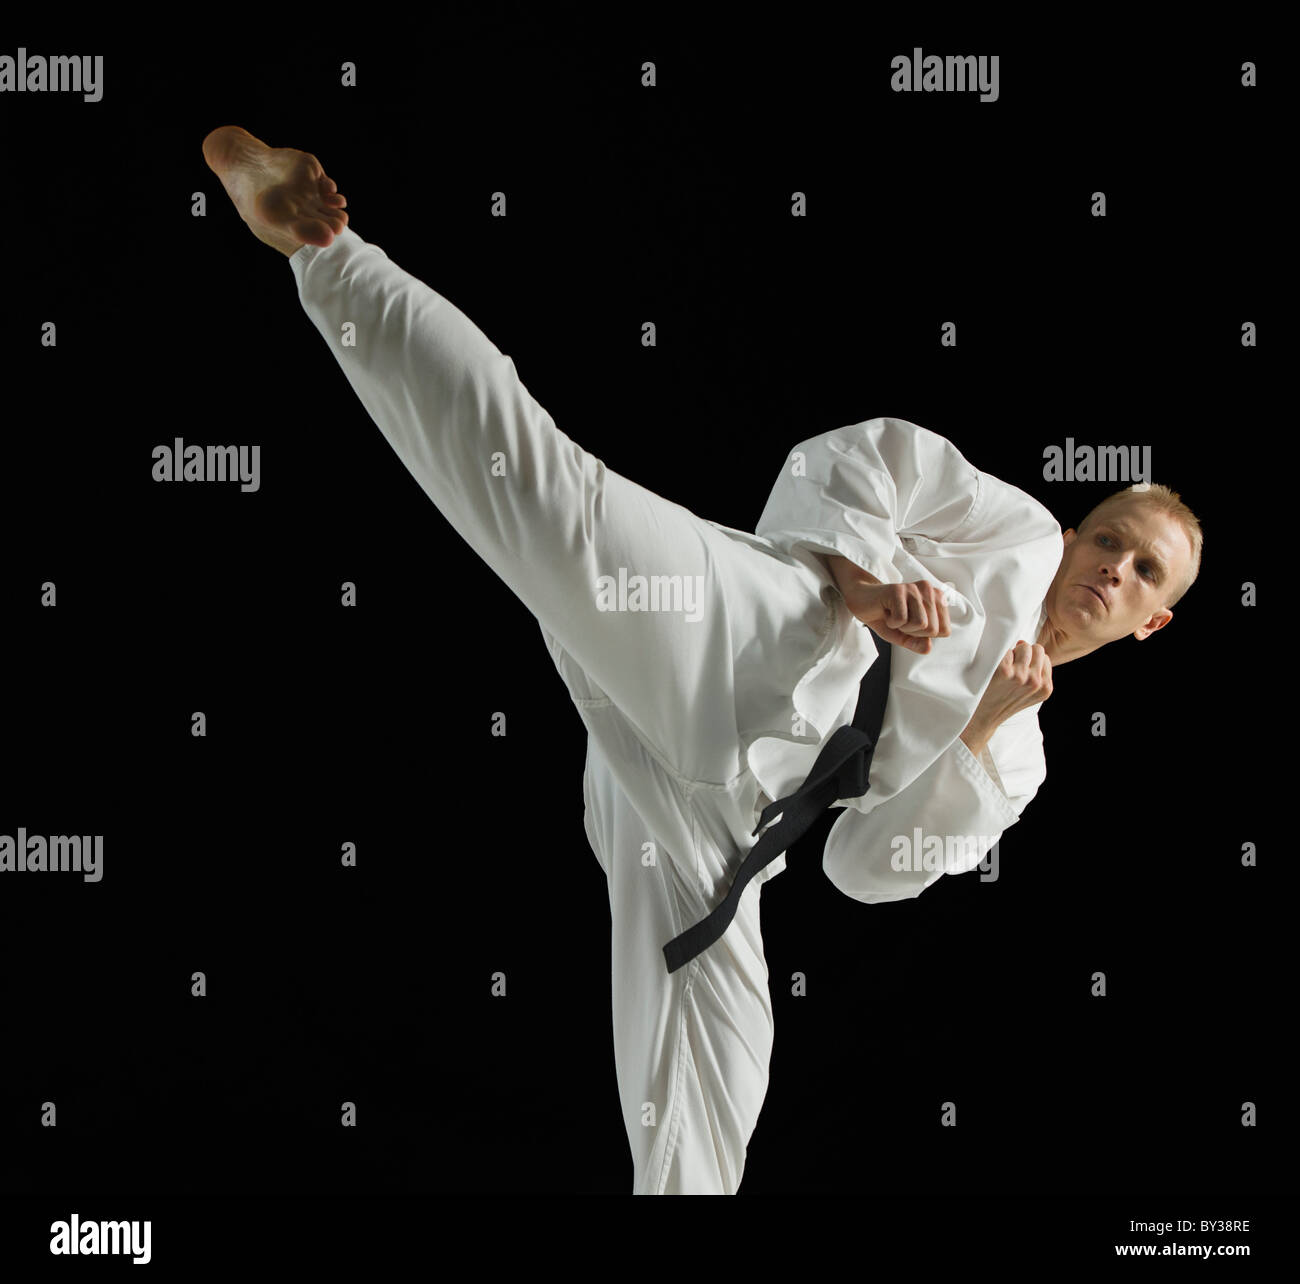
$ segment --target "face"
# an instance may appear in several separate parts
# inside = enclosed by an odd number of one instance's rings
[[[1065,531],[1063,559],[1047,595],[1047,610],[1053,626],[1075,641],[1099,646],[1131,633],[1141,641],[1165,626],[1173,615],[1165,604],[1190,568],[1191,548],[1187,534],[1172,516],[1140,503],[1120,502],[1102,511],[1085,532]]]

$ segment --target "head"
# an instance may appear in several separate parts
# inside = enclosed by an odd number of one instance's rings
[[[1064,531],[1065,552],[1047,595],[1048,627],[1063,658],[1075,658],[1130,634],[1142,642],[1168,625],[1173,617],[1172,607],[1180,600],[1199,573],[1203,535],[1198,520],[1177,493],[1162,485],[1118,491],[1097,504],[1077,527]]]

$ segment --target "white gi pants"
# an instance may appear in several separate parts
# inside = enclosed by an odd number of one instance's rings
[[[444,517],[532,613],[589,735],[584,787],[586,834],[607,877],[612,919],[612,992],[617,1081],[633,1159],[635,1193],[736,1193],[768,1082],[774,1023],[759,921],[760,888],[784,867],[784,855],[750,881],[726,935],[684,967],[668,974],[662,946],[715,908],[755,838],[750,833],[767,798],[746,765],[745,747],[762,732],[791,736],[791,692],[826,647],[837,600],[829,574],[779,552],[762,539],[708,522],[612,471],[562,433],[520,381],[514,365],[452,304],[348,228],[327,247],[303,246],[290,259],[302,302],[370,416]],[[596,580],[625,575],[700,577],[701,602],[660,600],[660,610],[602,610]]]

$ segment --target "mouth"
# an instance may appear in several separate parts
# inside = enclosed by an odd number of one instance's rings
[[[1093,587],[1085,584],[1081,586],[1094,595],[1102,604],[1104,607],[1106,604],[1105,599],[1099,591]]]

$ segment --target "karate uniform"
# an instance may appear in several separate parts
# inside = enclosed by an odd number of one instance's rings
[[[1030,497],[972,468],[945,439],[899,420],[872,420],[805,443],[806,476],[782,471],[756,536],[713,523],[617,474],[566,436],[525,388],[514,366],[459,309],[348,228],[327,247],[303,246],[289,260],[304,308],[384,437],[445,518],[529,609],[589,736],[583,784],[585,834],[607,878],[611,912],[611,971],[616,1072],[637,1193],[735,1193],[767,1087],[774,1026],[759,921],[760,888],[786,866],[783,855],[753,878],[724,937],[674,973],[667,973],[662,946],[709,913],[730,887],[763,806],[799,786],[826,736],[850,720],[875,647],[844,602],[820,553],[838,550],[883,581],[951,580],[953,633],[924,658],[893,649],[893,682],[869,792],[837,820],[826,855],[826,872],[845,893],[867,901],[917,895],[934,877],[900,876],[888,868],[888,834],[944,825],[963,833],[999,832],[1015,820],[1043,777],[1036,717],[1011,719],[995,734],[984,766],[956,741],[1002,656],[1018,635],[1030,640],[1062,548],[1058,525]],[[603,610],[597,582],[626,575],[690,577],[703,586],[702,609]]]

